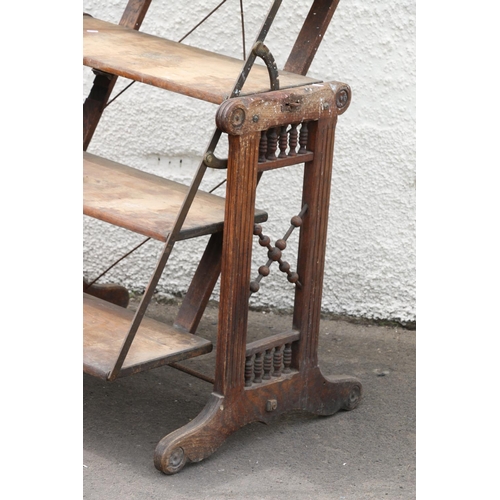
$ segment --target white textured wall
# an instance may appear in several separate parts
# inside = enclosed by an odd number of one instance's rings
[[[354,92],[351,107],[339,119],[337,126],[323,305],[326,312],[377,319],[415,321],[415,0],[382,0],[376,3],[359,0],[342,0],[308,75],[324,79],[347,82]],[[161,175],[188,183],[214,127],[215,106],[154,88],[136,84],[105,111],[88,151]],[[257,206],[269,212],[269,222],[265,224],[265,232],[274,240],[282,236],[288,227],[290,217],[300,211],[301,167],[266,173],[257,193]],[[144,238],[112,226],[84,218],[84,273],[90,279]],[[141,30],[177,40],[219,1],[190,2],[154,0]],[[218,13],[184,42],[234,56],[241,56],[238,0],[229,0]],[[162,294],[184,293],[206,240],[177,243],[158,288]],[[311,1],[299,2],[285,0],[266,42],[282,67]],[[162,244],[150,242],[107,275],[103,281],[119,282],[133,290],[145,289]],[[283,274],[274,269],[251,300],[253,305],[287,309],[293,305],[293,290]],[[83,0],[84,11],[104,20],[118,22],[127,0]],[[247,47],[251,44],[270,0],[245,0]],[[221,172],[208,171],[204,185],[208,190],[222,179]],[[256,245],[254,255],[254,271],[268,259],[264,251]],[[286,251],[286,259],[295,264],[295,234]],[[84,69],[84,97],[91,89],[92,73]],[[122,89],[123,80],[115,88]]]

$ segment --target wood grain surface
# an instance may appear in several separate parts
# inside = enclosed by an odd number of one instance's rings
[[[161,241],[165,242],[188,190],[185,185],[151,174],[84,152],[83,157],[83,179],[84,201],[83,212],[85,214]],[[215,233],[222,230],[224,224],[225,198],[198,191],[179,236],[179,240]],[[262,211],[256,211],[256,221],[265,221],[268,215]]]
[[[196,98],[219,104],[228,98],[243,66],[243,61],[150,35],[84,15],[83,24],[83,63],[93,68]],[[267,67],[255,63],[241,93],[243,95],[269,91],[270,85]],[[318,80],[287,72],[280,72],[280,88],[287,88],[319,82]]]
[[[83,336],[83,351],[84,371],[100,378],[106,379],[115,362],[133,317],[133,311],[115,305],[84,293],[83,309],[84,313]],[[145,317],[142,322],[123,366],[120,376],[128,375],[180,360],[186,359],[212,351],[211,342],[195,335],[182,333],[171,326],[152,319]]]

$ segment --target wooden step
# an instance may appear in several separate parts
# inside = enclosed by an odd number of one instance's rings
[[[165,241],[174,224],[179,210],[188,190],[185,185],[108,160],[84,151],[83,156],[83,213],[90,216],[161,241]],[[177,240],[181,240],[214,233],[223,230],[225,206],[225,199],[202,191],[198,191]],[[267,213],[257,209],[255,222],[263,222],[267,220]]]
[[[217,104],[221,103],[228,98],[243,66],[243,61],[143,33],[84,15],[83,20],[83,64],[99,70]],[[269,91],[270,87],[267,69],[264,65],[255,64],[252,69],[240,95],[245,95]],[[280,88],[283,89],[320,82],[321,81],[283,71],[279,74]]]
[[[123,342],[128,332],[134,315],[133,311],[118,306],[84,293],[83,298],[83,316],[84,320],[83,331],[83,358],[84,372],[103,379],[107,379],[109,373],[112,369],[120,351]],[[181,332],[174,327],[149,318],[144,317],[128,353],[119,376],[122,377],[193,357],[210,352],[212,348],[211,342],[195,335]]]

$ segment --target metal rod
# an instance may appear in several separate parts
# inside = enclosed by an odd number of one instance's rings
[[[241,24],[242,40],[243,60],[247,59],[246,58],[245,36],[245,30],[244,15],[243,4],[243,0],[240,0],[240,4]]]
[[[180,39],[179,38],[178,43],[182,42],[183,40],[193,32],[204,22],[224,4],[228,0],[224,0],[207,15],[196,25],[187,33]],[[113,102],[127,90],[136,82],[133,81],[123,89],[115,96],[105,104],[104,109],[110,105]]]
[[[148,241],[152,238],[148,237],[135,247],[120,258],[112,264],[96,278],[88,284],[87,285],[85,289],[86,290],[89,288],[108,272],[122,260],[129,256],[132,253],[138,249]]]
[[[193,32],[203,23],[214,13],[228,0],[224,0],[218,5],[208,14],[197,24],[187,33],[179,40],[178,39],[179,44],[181,42],[188,36]]]
[[[104,109],[106,108],[120,96],[127,90],[136,82],[134,81],[133,81],[129,84],[123,89],[115,96],[110,100],[108,101],[104,107]]]

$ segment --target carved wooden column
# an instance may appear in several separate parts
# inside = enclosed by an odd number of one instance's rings
[[[241,136],[229,136],[229,151],[227,179],[225,218],[222,257],[220,300],[215,383],[214,391],[225,396],[231,389],[242,390],[244,385],[245,352],[248,314],[248,305],[254,218],[255,194],[257,183],[257,171],[260,131]]]
[[[301,332],[301,338],[298,349],[298,355],[296,361],[302,369],[305,363],[308,367],[318,366],[317,349],[320,320],[326,243],[328,220],[335,126],[337,119],[336,115],[329,118],[323,118],[316,122],[311,122],[309,130],[309,148],[315,152],[314,159],[305,165],[302,203],[308,205],[308,210],[304,216],[300,232],[297,271],[302,283],[302,288],[296,288],[293,324],[295,328]]]

